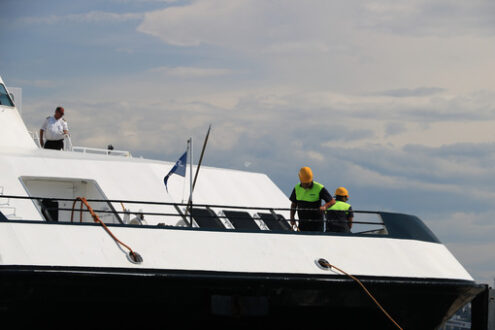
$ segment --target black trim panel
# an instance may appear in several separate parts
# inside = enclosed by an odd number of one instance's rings
[[[35,322],[36,326],[50,325],[67,317],[77,320],[75,325],[83,328],[92,327],[94,318],[87,316],[95,314],[108,316],[98,321],[98,328],[165,328],[169,325],[179,323],[185,328],[213,326],[217,328],[250,328],[254,327],[279,329],[314,328],[321,326],[322,318],[330,322],[337,329],[377,328],[382,329],[394,329],[392,324],[354,281],[344,276],[211,272],[170,270],[70,267],[0,266],[0,317],[15,316],[17,321]],[[479,284],[469,281],[431,279],[376,277],[363,277],[359,278],[400,325],[406,329],[433,329],[482,290]],[[29,320],[18,315],[30,315]],[[67,326],[65,322],[54,325]]]
[[[347,277],[330,271],[326,274],[317,275],[313,274],[271,273],[243,272],[233,272],[192,270],[161,269],[143,268],[105,267],[46,266],[29,265],[0,265],[0,273],[64,273],[76,275],[131,276],[141,277],[154,276],[158,276],[184,278],[197,279],[195,278],[229,279],[264,280],[292,280],[315,281],[330,281],[334,280],[341,281],[353,281]],[[474,281],[454,279],[422,278],[410,277],[364,276],[358,276],[361,281],[373,282],[396,283],[406,283],[440,285],[476,285]]]

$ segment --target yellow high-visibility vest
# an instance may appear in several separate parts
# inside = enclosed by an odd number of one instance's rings
[[[327,210],[338,211],[348,211],[351,206],[351,205],[345,202],[336,200],[336,203],[328,208]]]
[[[306,189],[302,187],[300,183],[298,183],[295,187],[295,191],[297,201],[315,202],[320,200],[320,191],[325,187],[321,184],[313,181],[313,184],[311,188]]]

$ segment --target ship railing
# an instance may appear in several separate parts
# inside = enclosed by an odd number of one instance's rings
[[[64,151],[85,153],[90,154],[96,154],[105,155],[118,156],[132,158],[132,155],[130,151],[122,150],[114,150],[112,146],[108,145],[107,149],[102,148],[98,148],[78,146],[73,146],[71,138],[69,134],[64,136]],[[31,131],[28,132],[35,143],[41,149],[40,140],[38,134]]]
[[[132,158],[132,156],[130,152],[129,151],[119,150],[108,149],[98,148],[85,147],[77,146],[73,146],[71,151],[76,152],[86,153],[99,154],[116,156],[120,156]]]
[[[190,227],[212,229],[241,230],[254,231],[262,230],[277,231],[297,231],[297,226],[292,226],[288,216],[291,208],[223,205],[209,204],[197,204],[191,205],[187,203],[159,202],[123,200],[93,199],[86,199],[90,204],[99,205],[93,210],[102,217],[103,221],[110,224],[131,225],[148,225],[166,227]],[[2,195],[0,198],[29,199],[34,201],[47,223],[55,220],[49,215],[58,214],[56,221],[63,223],[68,222],[78,223],[83,222],[90,222],[91,218],[86,209],[76,209],[68,207],[58,207],[59,203],[66,202],[65,205],[71,205],[76,199],[68,198],[58,198]],[[353,233],[364,234],[378,234],[383,235],[387,234],[386,227],[376,212],[355,210],[353,214],[367,216],[374,216],[374,221],[356,220],[357,216],[353,222]],[[169,212],[154,212],[141,209],[132,211],[123,205],[130,206],[134,204],[141,206],[169,206]],[[321,220],[306,219],[310,222],[319,222],[323,224]],[[76,216],[71,219],[68,218],[70,214],[75,212]],[[122,205],[122,211],[118,210],[118,204]]]
[[[113,150],[113,146],[109,145],[106,149],[102,148],[85,147],[79,146],[73,146],[70,135],[66,135],[65,139],[66,141],[65,145],[67,151],[96,154],[116,156],[119,156],[131,158],[133,157],[129,151],[121,150]]]
[[[96,199],[86,198],[89,204],[97,206],[93,208],[103,221],[110,225],[164,227],[187,227],[211,230],[264,231],[288,232],[297,231],[297,227],[292,226],[288,218],[291,208],[229,205],[197,204],[166,202]],[[351,232],[335,233],[341,235],[384,236],[396,238],[416,239],[433,242],[439,242],[438,238],[429,230],[419,218],[406,214],[376,211],[353,210],[354,216]],[[84,208],[74,209],[74,198],[57,198],[24,196],[2,195],[0,198],[23,199],[31,199],[43,215],[47,214],[64,215],[58,219],[58,223],[67,223],[92,222],[92,218]],[[314,220],[308,219],[309,222],[321,222],[325,220]],[[123,205],[138,207],[137,211]],[[59,207],[62,201],[64,206],[71,205],[72,207]],[[122,211],[117,211],[119,203],[122,207]],[[143,210],[143,206],[148,206],[151,210]],[[69,217],[76,212],[78,217]],[[50,222],[48,217],[44,217],[46,221]],[[322,233],[322,229],[316,232]]]

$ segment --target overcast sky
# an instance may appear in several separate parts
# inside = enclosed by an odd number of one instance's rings
[[[185,149],[187,138],[193,137],[197,159],[208,125],[213,124],[204,164],[266,173],[289,196],[301,166],[312,166],[316,180],[333,192],[338,185],[348,187],[354,209],[394,211],[418,215],[438,236],[478,281],[492,284],[495,276],[495,65],[495,2],[488,0],[383,1],[285,0],[256,1],[238,0],[105,0],[66,1],[62,0],[2,0],[0,14],[0,73],[8,86],[23,88],[23,116],[30,130],[37,131],[43,120],[58,105],[64,105],[74,145],[105,148],[109,144],[138,156],[175,161]]]

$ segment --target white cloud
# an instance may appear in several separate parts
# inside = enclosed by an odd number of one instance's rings
[[[461,34],[493,34],[495,31],[495,25],[492,18],[495,11],[495,6],[492,1],[486,0],[476,0],[468,2],[460,0],[440,0],[433,2],[425,0],[418,0],[398,3],[397,1],[389,0],[383,0],[367,3],[362,7],[361,24],[366,27],[379,29],[396,34],[412,34],[417,35],[434,34],[446,36],[453,36]]]
[[[495,259],[492,252],[495,248],[495,243],[492,238],[495,234],[495,225],[493,221],[495,214],[494,210],[488,211],[480,211],[467,207],[465,211],[454,212],[432,215],[431,218],[435,220],[429,222],[430,227],[442,241],[477,280],[486,283],[491,284],[495,276]]]
[[[245,0],[235,1],[213,0],[211,1],[196,1],[189,5],[174,7],[147,13],[143,22],[139,27],[139,31],[157,36],[169,44],[183,46],[196,46],[203,43],[223,46],[227,45],[234,46],[240,45],[244,42],[250,44],[258,34],[253,34],[253,29],[256,29],[256,17],[266,5],[262,3],[254,3]],[[264,28],[261,23],[258,29]]]
[[[123,22],[144,19],[144,13],[118,13],[99,11],[91,11],[85,13],[77,14],[59,15],[55,15],[36,17],[24,17],[17,20],[21,23],[26,24],[55,24],[71,22],[74,23],[108,23]]]
[[[20,86],[25,86],[23,87],[30,86],[40,88],[53,88],[59,86],[59,83],[55,81],[49,80],[43,79],[45,80],[22,80],[16,79],[11,82]]]
[[[390,90],[381,92],[381,94],[388,96],[397,97],[421,97],[428,96],[444,92],[444,88],[432,87],[417,87],[419,88],[409,89],[406,88]]]
[[[232,70],[219,68],[212,68],[190,67],[169,67],[163,66],[165,67],[159,67],[150,69],[150,71],[155,72],[162,73],[168,76],[182,78],[196,78],[207,77],[222,76],[232,74],[233,72]]]
[[[493,11],[495,7],[486,1],[476,1],[472,8],[461,2],[442,1],[436,5],[421,0],[398,4],[394,1],[376,1],[372,3],[361,1],[344,4],[338,1],[314,0],[304,2],[280,0],[265,2],[214,0],[210,1],[198,1],[147,13],[137,30],[154,36],[171,45],[188,47],[206,45],[219,47],[218,52],[226,51],[240,61],[247,58],[265,69],[266,82],[290,85],[306,90],[321,88],[346,92],[367,92],[383,90],[395,91],[434,92],[416,89],[420,86],[435,86],[436,91],[470,92],[495,85],[495,67],[492,62],[495,57],[495,24],[490,25],[489,15],[483,13]],[[491,32],[475,35],[471,33],[449,33],[463,29],[471,31],[478,29]],[[476,20],[481,13],[487,24],[477,24]],[[403,33],[401,24],[407,25],[409,33]],[[422,29],[423,33],[417,34],[415,29]],[[450,22],[449,13],[455,16]],[[448,33],[438,33],[439,28]],[[423,24],[411,23],[417,20]]]
[[[171,4],[181,1],[179,0],[111,0],[112,2],[128,4],[126,3],[158,3]]]
[[[495,261],[491,252],[495,250],[495,243],[491,242],[475,242],[463,243],[462,239],[457,242],[451,242],[446,244],[449,249],[458,259],[465,268],[469,271],[476,281],[494,286],[495,272]]]

